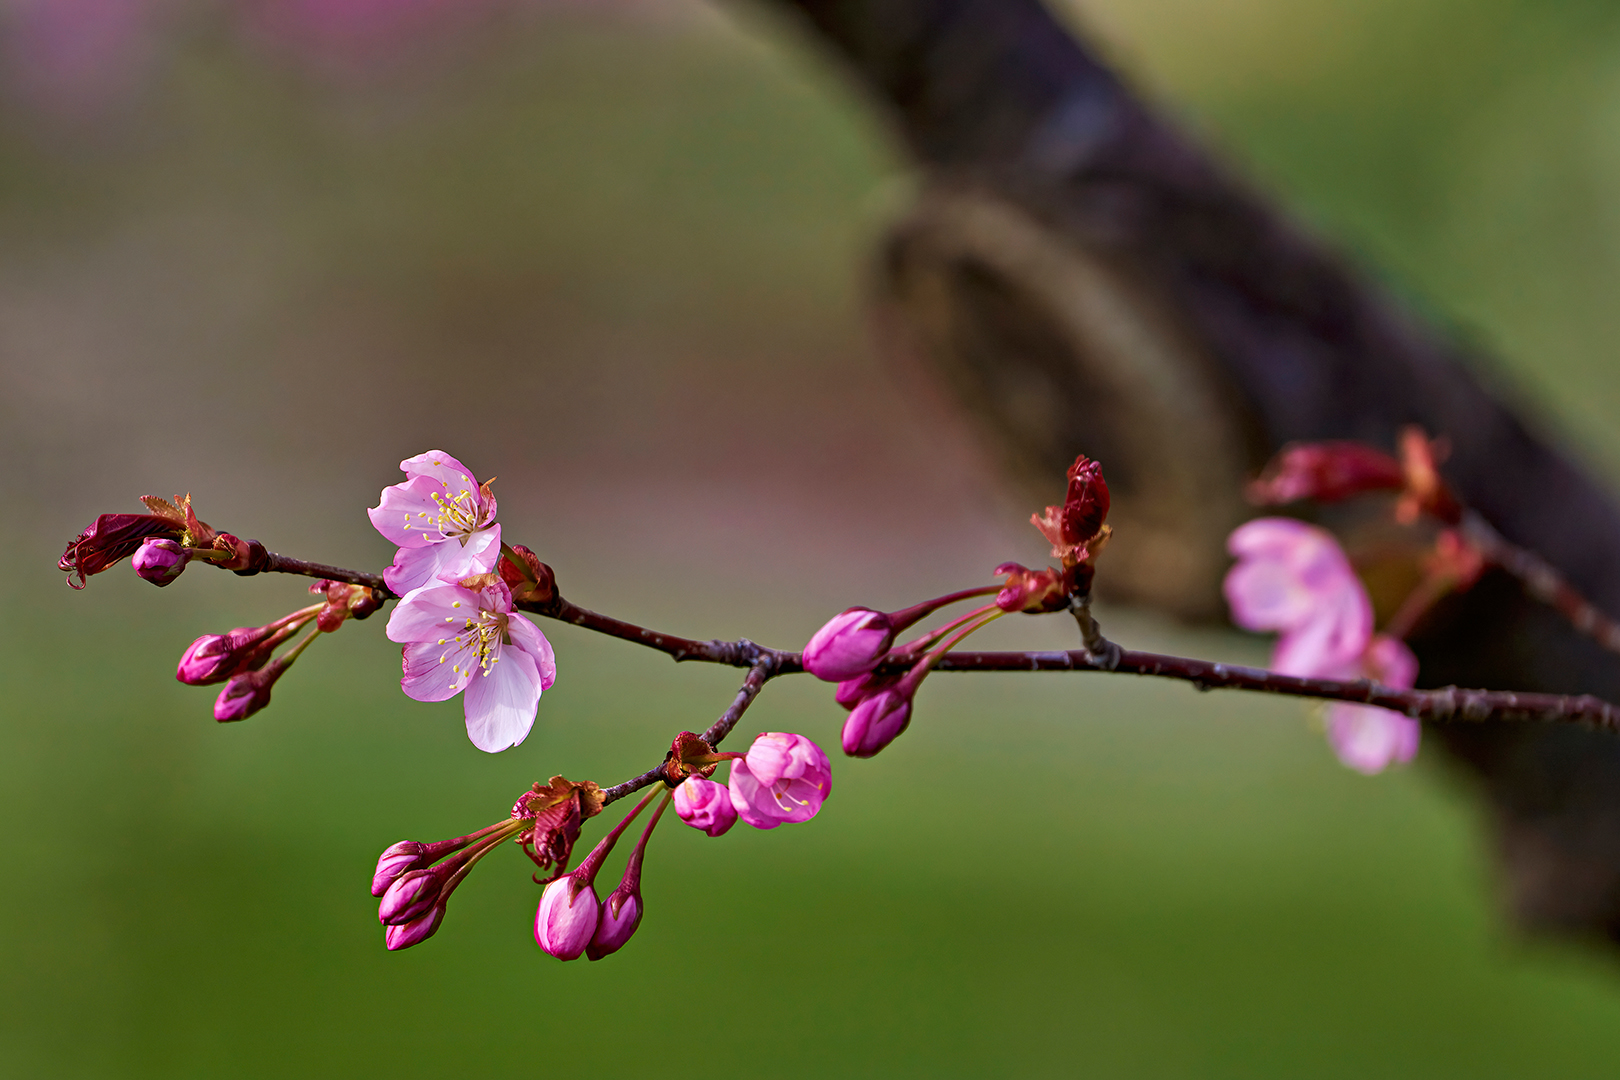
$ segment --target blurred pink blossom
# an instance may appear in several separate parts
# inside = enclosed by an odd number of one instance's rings
[[[1228,551],[1240,560],[1225,578],[1224,589],[1235,623],[1249,630],[1280,632],[1271,667],[1280,673],[1304,677],[1332,677],[1330,673],[1354,664],[1372,639],[1373,617],[1370,600],[1336,539],[1325,530],[1289,518],[1260,518],[1237,528],[1228,539]]]
[[[1372,603],[1337,540],[1325,530],[1288,518],[1261,518],[1245,524],[1230,534],[1228,549],[1239,561],[1225,578],[1224,589],[1235,623],[1248,629],[1279,632],[1270,667],[1279,673],[1309,678],[1368,679],[1404,689],[1414,685],[1418,660],[1402,642],[1386,635],[1374,635]],[[1327,738],[1344,765],[1369,775],[1411,759],[1417,751],[1421,730],[1418,722],[1399,713],[1375,707],[1337,702],[1327,706]]]
[[[1403,764],[1414,758],[1420,742],[1421,726],[1417,720],[1391,710],[1335,701],[1327,707],[1326,725],[1329,742],[1342,763],[1365,774],[1376,774],[1392,764]],[[1341,677],[1365,677],[1392,687],[1409,688],[1414,684],[1418,668],[1418,660],[1403,642],[1385,635],[1376,635],[1359,662],[1359,670]]]

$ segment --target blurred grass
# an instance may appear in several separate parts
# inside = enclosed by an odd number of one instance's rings
[[[385,953],[366,886],[377,851],[399,838],[437,839],[493,821],[530,781],[558,772],[610,782],[640,770],[670,732],[709,721],[737,680],[556,627],[561,676],[523,747],[491,758],[465,742],[458,703],[413,705],[396,690],[397,652],[367,623],[320,643],[278,688],[272,709],[240,726],[214,725],[209,694],[167,676],[191,637],[290,610],[298,585],[194,571],[160,595],[121,569],[73,596],[45,569],[0,581],[0,798],[11,883],[0,901],[0,1074],[20,1077],[482,1075],[538,1068],[872,1075],[1337,1076],[1609,1076],[1620,1042],[1613,963],[1509,937],[1490,905],[1489,874],[1469,800],[1433,762],[1372,781],[1338,769],[1298,705],[1088,676],[932,679],[912,732],[873,762],[835,761],[835,793],[815,824],[711,840],[668,822],[649,851],[646,923],[628,950],[599,964],[557,965],[531,944],[535,890],[516,851],[490,857],[459,892],[436,939],[396,957]],[[570,596],[679,631],[799,642],[828,611],[858,600],[888,603],[1039,548],[958,466],[953,433],[921,422],[858,346],[860,261],[898,181],[871,124],[828,71],[749,18],[761,39],[680,27],[543,23],[423,86],[324,88],[210,40],[184,50],[148,109],[108,143],[62,147],[14,125],[0,142],[0,363],[10,550],[23,566],[45,568],[89,515],[142,491],[187,485],[223,520],[302,554],[354,562],[387,557],[356,511],[402,455],[439,442],[502,477],[502,519],[555,560]],[[1620,475],[1611,364],[1620,88],[1608,9],[1595,5],[1163,0],[1090,9],[1146,78],[1322,229],[1342,238],[1406,293],[1478,327],[1574,437]],[[742,728],[799,730],[833,746],[839,717],[825,688],[792,680],[773,685]],[[1109,630],[1133,644],[1256,659],[1258,644],[1108,615]],[[997,626],[1002,641],[1050,642],[1061,628]]]

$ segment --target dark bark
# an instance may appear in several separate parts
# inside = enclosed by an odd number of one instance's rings
[[[1082,449],[1103,461],[1121,493],[1120,534],[1099,586],[1116,570],[1134,596],[1186,614],[1208,614],[1222,560],[1218,540],[1242,512],[1218,484],[1237,479],[1291,439],[1351,438],[1388,448],[1407,423],[1450,438],[1454,452],[1442,470],[1461,495],[1510,540],[1540,552],[1603,610],[1620,613],[1620,514],[1610,494],[1482,383],[1465,352],[1411,317],[1222,168],[1182,132],[1143,103],[1035,0],[771,0],[803,17],[881,109],[930,182],[919,210],[896,230],[886,262],[889,309],[903,340],[927,355],[981,415],[1023,475],[1052,476]],[[1511,905],[1525,924],[1620,936],[1620,738],[1562,726],[1487,724],[1431,727],[1428,734],[1480,777],[1495,822]],[[1620,699],[1620,663],[1497,573],[1426,619],[1413,640],[1425,685],[1462,684]]]

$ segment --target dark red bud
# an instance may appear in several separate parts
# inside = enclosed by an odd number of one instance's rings
[[[1392,456],[1361,443],[1350,441],[1325,441],[1313,443],[1294,443],[1284,447],[1268,464],[1259,478],[1249,485],[1247,493],[1250,500],[1259,505],[1281,505],[1304,499],[1332,503],[1361,493],[1400,490],[1406,483],[1401,463]]]
[[[548,603],[555,598],[555,576],[551,568],[539,560],[535,552],[523,545],[516,545],[511,548],[523,561],[523,566],[516,565],[509,554],[504,554],[497,566],[501,579],[510,588],[515,602],[538,604]]]
[[[1062,513],[1062,527],[1065,541],[1070,544],[1082,544],[1097,535],[1105,521],[1111,505],[1111,496],[1099,463],[1081,454],[1067,472],[1069,482],[1065,504]]]
[[[137,551],[148,537],[162,537],[178,540],[182,538],[184,530],[174,521],[165,517],[143,514],[103,514],[88,528],[68,544],[59,562],[59,569],[77,576],[78,584],[69,579],[69,584],[81,589],[87,577],[104,571]]]

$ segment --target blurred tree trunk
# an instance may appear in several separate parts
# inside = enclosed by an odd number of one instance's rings
[[[1221,168],[1176,127],[1145,105],[1036,0],[770,0],[802,17],[888,117],[927,181],[919,204],[892,232],[884,261],[887,310],[992,433],[1017,475],[1051,492],[1053,479],[1081,449],[1103,461],[1115,490],[1117,538],[1103,576],[1117,594],[1192,618],[1217,615],[1224,534],[1248,513],[1238,500],[1242,481],[1288,440],[1350,437],[1390,449],[1402,424],[1415,423],[1453,443],[1445,475],[1506,537],[1540,551],[1605,611],[1620,612],[1620,515],[1609,493],[1480,383],[1461,351],[1410,317]],[[1493,819],[1509,905],[1524,925],[1620,936],[1620,739],[1576,729],[1505,725],[1456,726],[1427,733],[1480,778]],[[1620,702],[1620,660],[1579,635],[1497,573],[1430,616],[1411,641],[1422,662],[1421,683],[1596,694]]]

